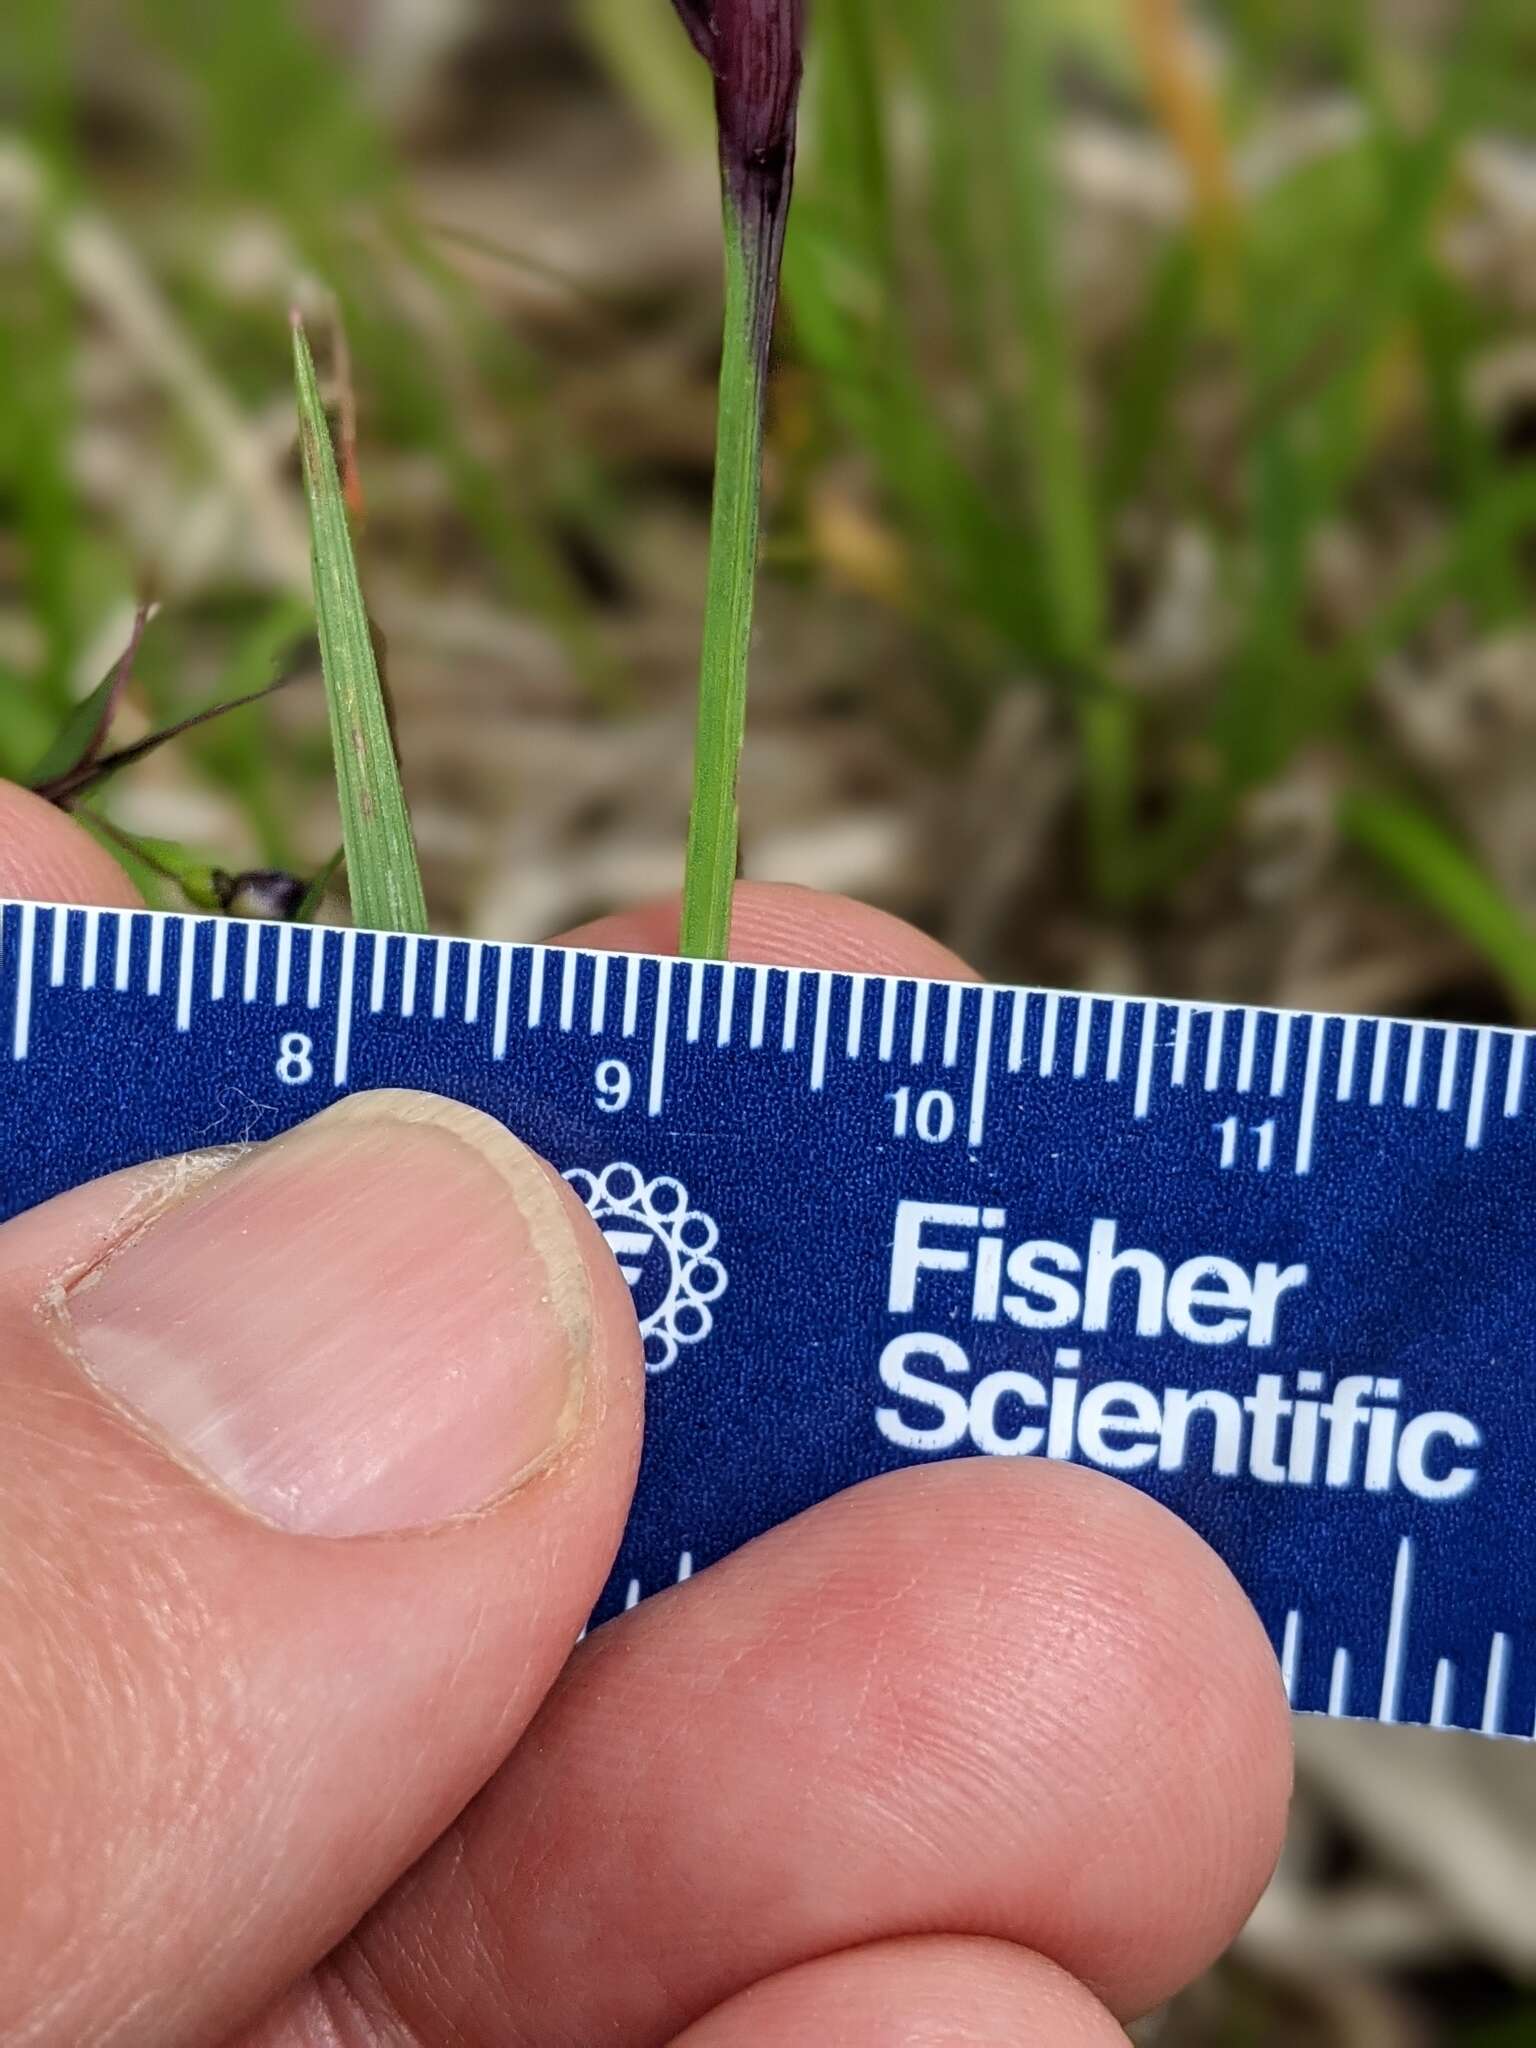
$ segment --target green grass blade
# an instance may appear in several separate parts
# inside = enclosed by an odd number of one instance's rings
[[[1034,466],[1034,506],[1054,613],[1059,657],[1080,676],[1098,672],[1103,659],[1107,608],[1106,576],[1075,366],[1075,346],[1057,258],[1056,201],[1050,141],[1055,131],[1048,30],[1031,8],[1008,4],[1003,10],[1003,69],[1008,103],[1010,242],[1015,315],[1028,349],[1027,439]]]
[[[1195,335],[1200,308],[1200,251],[1193,240],[1182,234],[1172,242],[1158,264],[1124,366],[1111,392],[1099,491],[1102,520],[1107,530],[1143,488],[1158,457],[1176,467],[1180,449],[1173,421],[1173,408]]]
[[[428,927],[424,894],[365,603],[361,589],[329,427],[318,388],[313,360],[301,323],[295,317],[293,331],[301,449],[311,523],[316,617],[333,741],[334,763],[354,918],[365,927],[423,933]]]
[[[1408,802],[1378,794],[1355,794],[1343,799],[1340,822],[1348,836],[1482,953],[1497,970],[1524,1014],[1536,1011],[1536,932],[1468,852],[1431,818]]]
[[[1058,260],[1053,150],[1052,33],[1033,7],[1012,1],[1003,7],[1001,72],[1007,96],[1009,251],[1016,316],[1027,350],[1029,370],[1025,417],[1045,586],[1052,606],[1055,663],[1072,686],[1082,760],[1089,862],[1101,898],[1114,902],[1126,893],[1134,801],[1136,746],[1132,706],[1108,673],[1108,568],[1076,368],[1076,346]]]

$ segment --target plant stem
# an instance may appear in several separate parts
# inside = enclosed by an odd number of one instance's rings
[[[743,205],[727,184],[724,205],[726,276],[724,339],[720,381],[717,453],[692,795],[679,947],[684,956],[723,959],[728,952],[739,839],[738,778],[744,734],[759,532],[767,357],[776,293],[780,229],[770,206],[759,206],[750,194]]]

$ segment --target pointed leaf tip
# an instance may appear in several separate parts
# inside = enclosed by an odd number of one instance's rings
[[[368,614],[358,574],[335,455],[303,324],[296,322],[293,332],[301,450],[310,514],[317,621],[333,744],[333,757],[354,912],[361,923],[385,930],[423,932],[428,925],[418,864]]]
[[[78,704],[30,777],[29,787],[47,800],[61,804],[77,791],[103,752],[123,694],[133,676],[136,659],[145,630],[158,612],[158,605],[147,597],[137,605],[125,650],[104,679]]]
[[[673,0],[687,30],[714,73],[723,163],[739,201],[754,184],[766,182],[771,205],[787,182],[793,155],[803,64],[806,0]]]
[[[713,61],[714,28],[709,0],[674,0],[674,4],[686,30],[700,54],[708,63]]]

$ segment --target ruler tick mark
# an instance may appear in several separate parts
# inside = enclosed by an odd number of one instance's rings
[[[1175,1006],[1176,1015],[1171,1074],[1171,1086],[1182,1087],[1186,1084],[1190,1051],[1193,1013],[1190,1004],[1180,1003]]]
[[[1449,1659],[1442,1658],[1437,1661],[1434,1681],[1429,1726],[1436,1728],[1449,1727],[1454,1705],[1455,1683],[1455,1666]]]
[[[452,941],[440,939],[433,942],[434,964],[431,1003],[431,1014],[434,1020],[441,1021],[447,1016],[448,983],[452,951]]]
[[[737,970],[734,964],[727,963],[722,966],[719,995],[716,1042],[718,1046],[723,1047],[730,1045],[733,1031]]]
[[[1466,1145],[1469,1150],[1479,1150],[1483,1136],[1492,1045],[1490,1031],[1480,1028],[1475,1035],[1475,1046],[1466,1131]]]
[[[114,971],[113,986],[118,993],[126,992],[130,984],[131,958],[134,920],[130,912],[117,912],[115,920]]]
[[[1106,1055],[1105,1080],[1114,1084],[1120,1080],[1122,1064],[1127,1012],[1127,1005],[1124,999],[1116,998],[1110,1003],[1110,1030]]]
[[[374,934],[372,938],[369,1008],[370,1014],[376,1015],[382,1012],[386,995],[389,948],[390,940],[385,934]]]
[[[699,1041],[702,1026],[705,967],[702,961],[695,960],[690,963],[688,1000],[686,1024],[686,1042],[693,1045]]]
[[[605,1028],[609,956],[606,952],[593,955],[593,983],[589,1025],[590,1035],[599,1036]]]
[[[1150,1109],[1160,1005],[1153,999],[1141,1004],[1141,1023],[1134,1105],[1135,1118],[1143,1120],[1148,1116]],[[1187,1024],[1187,1010],[1180,1006],[1180,1018]]]
[[[1029,1012],[1029,995],[1023,990],[1011,990],[1009,994],[1010,1015],[1008,1040],[1005,1058],[1008,1073],[1019,1073],[1024,1062]]]
[[[1336,1718],[1345,1717],[1349,1712],[1352,1658],[1348,1648],[1341,1646],[1336,1648],[1332,1664],[1328,1713]]]
[[[846,1044],[847,1059],[857,1061],[860,1056],[862,1045],[863,1016],[866,993],[866,984],[863,975],[855,975],[849,983],[849,1011]]]
[[[414,1016],[420,947],[420,935],[413,934],[405,936],[400,1013],[403,1018]]]
[[[895,1029],[899,984],[895,978],[887,980],[884,986],[878,1048],[878,1056],[881,1062],[889,1063],[893,1057]]]
[[[971,1151],[979,1151],[984,1139],[992,1050],[996,990],[984,986],[980,996],[970,1104],[968,1138]]]
[[[1518,1115],[1522,1106],[1524,1079],[1529,1041],[1527,1033],[1513,1035],[1508,1041],[1510,1049],[1504,1103],[1504,1115],[1509,1118]]]
[[[1373,1056],[1368,1098],[1370,1106],[1381,1106],[1385,1100],[1390,1061],[1393,1026],[1389,1020],[1380,1020],[1375,1023],[1373,1042]]]
[[[1302,1633],[1302,1612],[1298,1609],[1291,1609],[1286,1616],[1281,1653],[1281,1670],[1287,1701],[1294,1706]]]
[[[929,1009],[931,992],[928,982],[920,981],[915,984],[914,1009],[910,1048],[910,1064],[919,1065],[925,1059]]]
[[[569,951],[565,956],[562,969],[559,1020],[559,1029],[567,1034],[572,1031],[574,1024],[577,991],[578,955]]]
[[[1406,1537],[1399,1541],[1395,1565],[1378,1718],[1384,1723],[1396,1723],[1399,1713],[1402,1681],[1407,1649],[1408,1625],[1413,1583],[1414,1547],[1412,1540]]]
[[[82,951],[80,987],[84,990],[94,989],[97,980],[100,924],[101,914],[99,910],[92,909],[85,911],[84,935]]]
[[[327,939],[327,927],[313,926],[308,929],[308,960],[307,1007],[314,1009],[319,1007],[323,990],[323,979]]]
[[[1360,1019],[1354,1016],[1344,1017],[1336,1092],[1338,1102],[1349,1102],[1353,1094],[1359,1035]]]
[[[497,946],[497,966],[493,1012],[492,1037],[492,1058],[502,1061],[506,1056],[508,1040],[511,984],[512,950],[508,945]]]
[[[33,958],[36,942],[36,906],[28,902],[21,906],[19,925],[19,945],[13,1029],[13,1058],[18,1061],[27,1059],[30,1042],[33,972]]]
[[[653,1118],[660,1115],[664,1102],[672,972],[674,963],[668,959],[657,962],[657,983],[648,1103],[648,1112]]]
[[[1276,1017],[1276,1031],[1273,1053],[1269,1094],[1274,1099],[1283,1098],[1286,1093],[1291,1042],[1293,1033],[1293,1018],[1289,1012],[1281,1012]]]
[[[1486,1736],[1496,1736],[1504,1732],[1505,1711],[1510,1645],[1510,1638],[1504,1633],[1495,1633],[1491,1640],[1480,1731]]]
[[[1226,1015],[1225,1011],[1219,1008],[1208,1011],[1208,1027],[1204,1081],[1206,1092],[1214,1092],[1220,1087]]]
[[[1044,1001],[1044,1009],[1040,1014],[1040,1079],[1047,1082],[1057,1070],[1057,1033],[1061,1028],[1061,997],[1052,991]],[[1024,1029],[1030,1015],[1030,1000],[1027,995],[1015,995],[1014,1000],[1014,1021],[1018,1027],[1018,1067],[1014,1067],[1014,1049],[1008,1049],[1008,1062],[1015,1074],[1024,1063]]]
[[[226,991],[228,955],[229,925],[224,918],[213,920],[212,929],[212,957],[210,973],[210,999],[215,1002],[223,1000]]]
[[[769,989],[770,970],[763,966],[752,969],[752,1000],[749,1028],[749,1047],[753,1050],[761,1049],[765,1039],[767,1005]]]
[[[190,1030],[198,926],[190,921],[183,921],[179,927],[179,941],[175,1027],[180,1034]]]
[[[1077,1012],[1072,1071],[1074,1079],[1083,1079],[1087,1073],[1091,1043],[1094,997],[1085,994],[1076,998]]]
[[[961,1024],[963,1013],[964,990],[959,984],[950,986],[947,998],[942,1057],[942,1063],[945,1068],[953,1068],[958,1061]]]
[[[631,955],[627,962],[622,1013],[622,1034],[626,1039],[634,1036],[637,1028],[641,967],[639,957]]]
[[[256,1000],[259,988],[261,945],[264,926],[257,923],[250,923],[244,926],[244,945],[242,999],[248,1005]]]
[[[340,970],[338,984],[333,1078],[336,1088],[346,1086],[349,1069],[357,930],[349,928],[342,933]]]
[[[1061,1009],[1061,998],[1056,992],[1046,994],[1043,1014],[1039,1069],[1042,1078],[1049,1078],[1054,1074]]]
[[[65,978],[67,961],[69,921],[70,915],[69,910],[60,908],[51,912],[52,940],[50,954],[49,983],[54,987],[61,986]]]
[[[1437,1103],[1437,1108],[1442,1112],[1449,1112],[1454,1103],[1461,1038],[1460,1028],[1452,1026],[1445,1029],[1441,1034],[1442,1044]]]
[[[1417,1107],[1420,1099],[1426,1030],[1422,1022],[1410,1025],[1408,1050],[1403,1093],[1404,1106]]]
[[[796,1049],[801,1001],[803,974],[801,969],[783,970],[784,999],[784,1018],[781,1044],[783,1052],[788,1053]]]
[[[468,943],[466,955],[466,978],[463,1020],[466,1025],[474,1026],[478,1022],[483,968],[484,941],[473,940]],[[574,955],[567,955],[568,965],[574,962]]]
[[[290,999],[291,970],[295,927],[285,921],[278,926],[277,952],[274,999],[275,1006],[285,1006]]]
[[[152,915],[149,919],[149,948],[146,978],[146,992],[149,996],[158,997],[162,991],[165,934],[165,921],[161,915]]]
[[[819,1093],[824,1086],[826,1072],[832,978],[828,971],[817,974],[817,994],[814,1018],[810,1089]]]
[[[1252,1086],[1256,1054],[1259,1013],[1249,1008],[1244,1014],[1243,1027],[1240,1040],[1236,1089],[1241,1094],[1249,1093]]]
[[[1322,1065],[1327,1033],[1327,1019],[1313,1015],[1307,1024],[1304,1076],[1295,1169],[1298,1176],[1309,1174],[1312,1168],[1316,1117]]]

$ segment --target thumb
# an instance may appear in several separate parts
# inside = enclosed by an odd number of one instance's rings
[[[222,2037],[324,1953],[458,1812],[515,1741],[578,1636],[617,1546],[638,1451],[641,1376],[633,1311],[613,1261],[570,1190],[492,1119],[426,1095],[357,1095],[265,1147],[150,1165],[62,1197],[0,1229],[0,1841],[0,2038],[44,2048],[195,2044]]]

